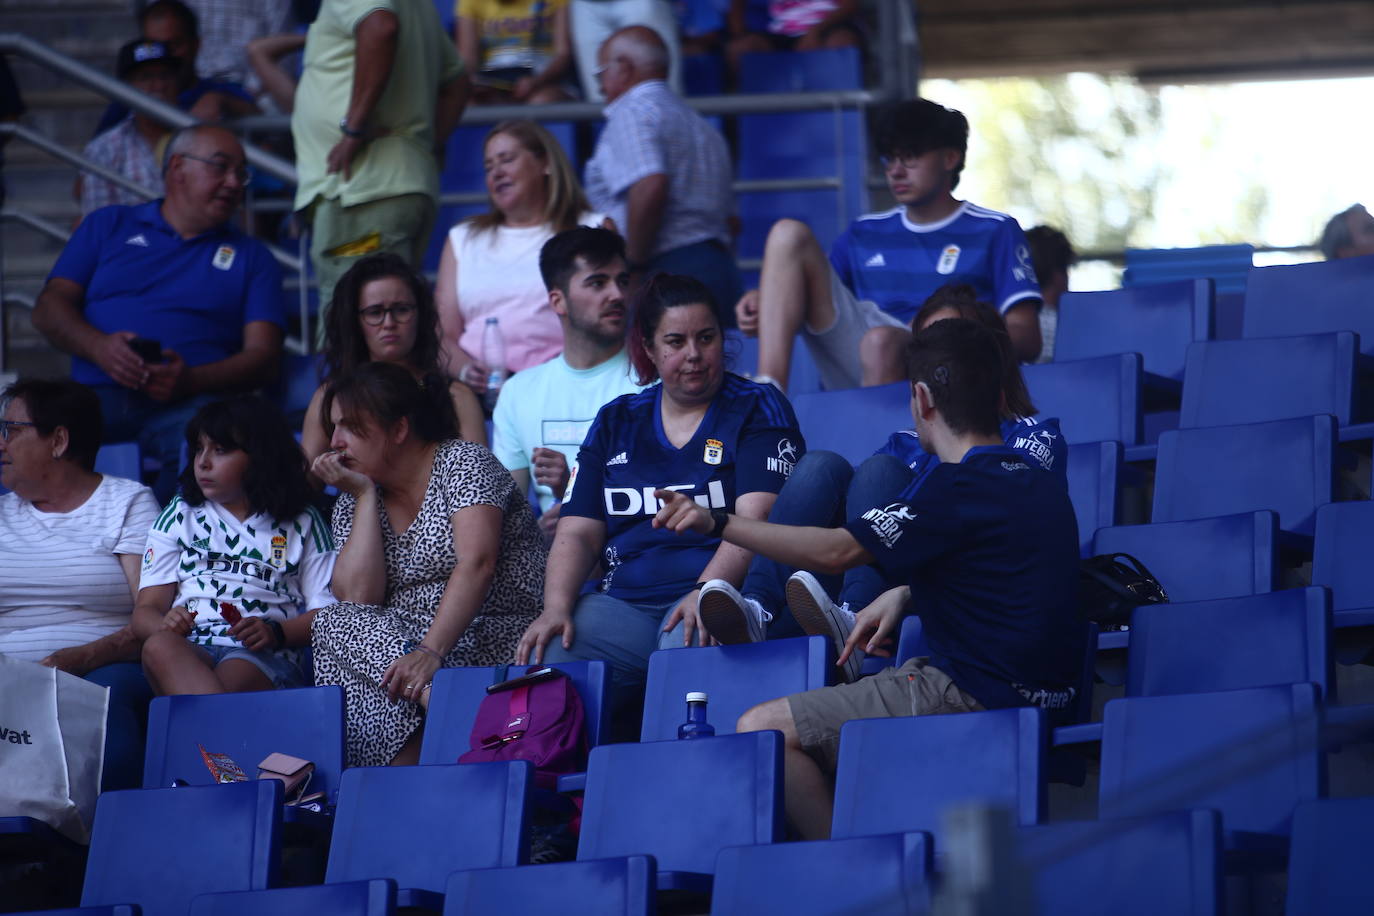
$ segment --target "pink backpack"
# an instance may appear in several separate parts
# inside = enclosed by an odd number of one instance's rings
[[[588,753],[585,732],[585,714],[582,700],[570,678],[554,668],[554,676],[526,685],[491,693],[482,700],[470,735],[470,749],[458,758],[459,763],[484,762],[520,759],[531,761],[535,769],[535,786],[555,790],[558,776],[585,771]],[[527,670],[532,672],[540,669],[536,666]]]

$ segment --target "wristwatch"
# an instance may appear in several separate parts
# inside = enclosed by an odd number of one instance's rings
[[[345,117],[340,120],[339,125],[340,130],[345,136],[356,139],[363,139],[366,135],[366,131],[362,129],[355,129],[349,126],[348,119],[349,118]]]
[[[729,520],[729,513],[723,509],[712,509],[710,513],[714,526],[710,536],[714,538],[721,538],[725,528]]]

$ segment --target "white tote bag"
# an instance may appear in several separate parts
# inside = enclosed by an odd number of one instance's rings
[[[87,843],[102,774],[108,689],[66,673],[31,662],[0,656],[0,816],[26,816],[41,820],[76,842]]]

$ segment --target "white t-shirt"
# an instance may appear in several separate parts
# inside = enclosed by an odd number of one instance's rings
[[[232,603],[243,616],[266,616],[281,620],[336,603],[329,586],[337,553],[327,521],[312,507],[284,523],[260,513],[241,521],[211,500],[195,508],[178,496],[163,510],[149,533],[142,563],[141,588],[172,583],[179,586],[173,606],[185,606],[196,618],[189,640],[198,645],[241,646],[228,632],[231,625],[221,615],[220,602]]]
[[[0,654],[36,662],[60,648],[82,645],[118,631],[128,623],[133,603],[129,583],[116,555],[139,555],[159,507],[150,489],[132,480],[105,475],[86,503],[67,513],[42,512],[13,492],[0,496]]]
[[[462,350],[482,361],[482,339],[486,318],[494,316],[500,320],[508,371],[519,372],[542,363],[563,351],[563,333],[558,317],[551,309],[539,269],[539,256],[542,246],[555,234],[549,225],[516,228],[503,226],[477,233],[469,222],[462,222],[450,229],[449,238],[457,263],[456,297],[465,326],[459,341]],[[599,227],[606,216],[588,212],[581,217],[581,225]]]
[[[582,370],[571,369],[561,354],[542,364],[514,375],[503,385],[493,416],[493,452],[508,470],[530,468],[533,449],[537,447],[556,449],[565,455],[571,469],[588,430],[601,407],[615,398],[638,389],[626,352],[623,348],[616,356],[593,368]],[[538,486],[536,490],[542,510],[546,510],[556,501],[549,487]]]

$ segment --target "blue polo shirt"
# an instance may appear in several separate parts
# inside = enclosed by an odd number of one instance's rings
[[[182,239],[160,214],[161,199],[139,205],[102,207],[88,215],[79,226],[48,275],[78,283],[85,290],[84,315],[87,321],[102,332],[130,331],[177,351],[189,367],[226,359],[242,350],[244,325],[263,320],[284,327],[286,317],[280,268],[267,248],[229,224],[189,239]],[[113,380],[94,364],[73,356],[72,379],[90,385],[114,385]]]
[[[890,581],[910,583],[914,610],[920,615],[931,652],[931,663],[987,708],[1029,705],[1045,708],[1058,720],[1071,709],[1082,664],[1086,629],[1077,612],[1079,557],[1077,526],[1064,478],[1029,462],[1026,452],[1004,446],[973,447],[958,464],[939,463],[885,506],[874,506],[845,527],[873,556]]]

